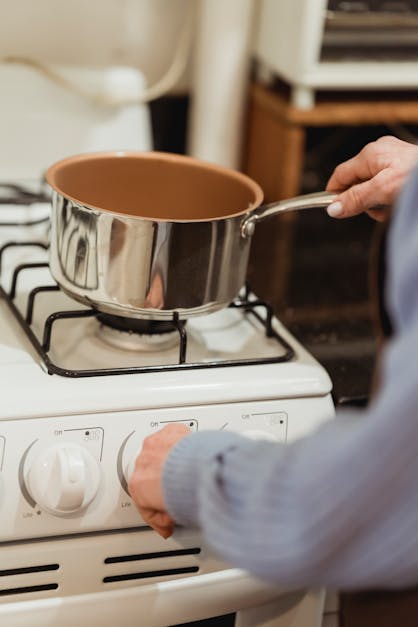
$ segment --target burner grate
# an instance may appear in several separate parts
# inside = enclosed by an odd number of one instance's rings
[[[20,209],[25,210],[29,207],[38,203],[50,203],[50,198],[46,193],[41,190],[37,191],[32,191],[21,185],[7,182],[2,182],[0,185],[0,206],[8,207],[13,206],[18,210]],[[29,219],[11,220],[0,219],[0,227],[30,227],[49,222],[49,215],[36,218],[34,217]]]
[[[56,311],[50,313],[45,321],[41,341],[37,337],[32,326],[35,301],[39,295],[60,290],[59,285],[38,285],[29,292],[25,316],[20,310],[15,302],[17,291],[18,279],[21,273],[42,267],[48,267],[48,262],[19,264],[13,269],[10,290],[6,291],[0,284],[0,297],[4,300],[23,331],[40,357],[48,373],[73,378],[130,374],[186,369],[198,369],[276,363],[290,361],[294,356],[294,351],[288,343],[273,327],[273,311],[271,305],[262,300],[252,298],[250,288],[246,285],[241,296],[228,307],[242,309],[246,315],[255,317],[263,326],[267,337],[276,339],[285,353],[272,357],[264,357],[217,361],[186,363],[187,347],[187,333],[184,321],[180,320],[178,312],[174,312],[172,320],[168,321],[179,334],[179,352],[178,363],[172,364],[154,365],[92,369],[70,369],[61,367],[53,361],[50,354],[54,325],[61,320],[76,319],[87,317],[96,317],[99,321],[101,313],[95,309],[84,309]],[[47,248],[43,242],[32,242],[9,242],[0,247],[0,270],[4,252],[9,248],[23,246],[29,246]],[[259,309],[266,311],[264,315],[260,314]]]

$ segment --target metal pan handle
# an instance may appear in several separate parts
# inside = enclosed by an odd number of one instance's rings
[[[262,205],[255,210],[244,219],[241,225],[241,233],[242,237],[247,238],[251,237],[254,232],[256,223],[267,218],[286,212],[314,208],[324,208],[328,206],[337,198],[337,194],[329,192],[322,191],[316,193],[308,194],[267,204]]]

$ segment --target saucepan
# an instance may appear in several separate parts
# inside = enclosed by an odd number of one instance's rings
[[[185,156],[155,152],[113,152],[76,155],[57,162],[48,169],[46,179],[52,190],[52,215],[50,253],[50,266],[52,274],[63,290],[75,299],[106,313],[119,316],[160,320],[171,319],[176,315],[183,319],[212,312],[225,307],[236,298],[245,282],[252,236],[257,222],[288,211],[328,206],[336,197],[326,191],[263,205],[263,192],[257,183],[242,173]]]

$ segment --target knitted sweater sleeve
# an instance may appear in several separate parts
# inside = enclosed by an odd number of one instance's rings
[[[164,467],[163,485],[168,510],[180,525],[199,527],[208,543],[227,561],[265,579],[285,585],[345,588],[377,586],[397,587],[418,583],[418,177],[415,173],[403,192],[391,230],[388,249],[389,277],[387,289],[389,307],[395,326],[395,335],[383,356],[381,390],[368,410],[361,413],[340,413],[315,433],[288,445],[248,440],[238,434],[207,431],[193,434],[180,441],[171,452]]]

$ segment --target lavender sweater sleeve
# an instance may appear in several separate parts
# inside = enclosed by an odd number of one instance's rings
[[[337,588],[380,586],[394,587],[418,584],[418,172],[405,187],[391,230],[389,248],[388,306],[395,325],[395,336],[384,353],[381,391],[367,412],[340,414],[312,435],[289,445],[251,441],[237,434],[210,431],[193,434],[180,441],[170,454],[164,469],[163,483],[168,510],[179,524],[200,527],[208,543],[226,560],[259,576],[284,585],[306,586],[321,585]]]

